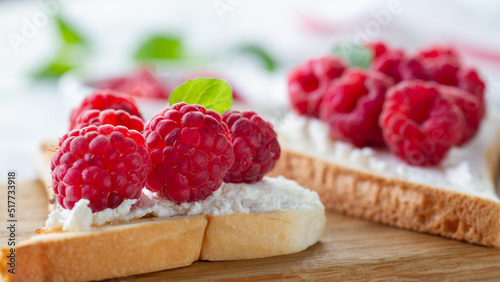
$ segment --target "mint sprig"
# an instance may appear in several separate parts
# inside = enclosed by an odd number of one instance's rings
[[[230,85],[226,81],[212,78],[198,78],[196,79],[187,81],[172,91],[169,100],[170,105],[181,102],[185,102],[189,104],[198,104],[203,106],[208,109],[212,109],[221,114],[230,109],[232,105],[232,90]]]
[[[335,46],[333,49],[333,54],[337,55],[345,59],[348,64],[353,67],[360,67],[366,69],[370,66],[374,56],[373,52],[369,49],[358,45],[345,43]]]

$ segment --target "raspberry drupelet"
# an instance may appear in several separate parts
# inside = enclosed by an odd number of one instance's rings
[[[252,183],[261,180],[267,173],[273,169],[280,156],[281,149],[277,139],[277,135],[273,128],[272,124],[266,121],[256,113],[251,111],[240,112],[236,111],[228,111],[222,115],[222,121],[226,123],[229,128],[235,155],[235,160],[233,165],[224,178],[224,182],[241,182]]]
[[[224,177],[234,161],[234,155],[227,125],[221,120],[221,116],[216,112],[199,105],[192,105],[185,103],[176,103],[153,116],[147,123],[143,134],[146,140],[146,145],[152,160],[153,168],[147,179],[147,188],[164,196],[177,203],[202,200],[208,197],[221,186]]]
[[[122,126],[102,125],[98,127],[93,125],[80,129],[75,129],[64,135],[59,142],[59,148],[51,160],[52,180],[52,185],[58,204],[63,208],[72,209],[75,203],[82,199],[87,199],[91,202],[89,206],[94,213],[108,208],[116,208],[126,199],[138,199],[146,182],[147,176],[152,166],[150,157],[144,145],[144,137],[137,131],[128,129]]]

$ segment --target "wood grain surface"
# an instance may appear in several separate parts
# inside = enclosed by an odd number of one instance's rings
[[[402,279],[415,280],[440,280],[449,281],[465,280],[500,280],[500,249],[483,247],[430,235],[417,233],[355,219],[332,213],[327,213],[327,224],[326,229],[319,243],[300,253],[262,259],[216,262],[198,261],[188,267],[130,277],[114,279],[118,281],[154,281],[170,279],[187,280],[260,280],[323,280],[327,281],[338,280],[398,280]],[[42,227],[47,215],[47,197],[41,182],[20,181],[17,187],[17,208],[18,225],[17,242],[29,238],[35,229]],[[7,246],[6,202],[6,194],[7,188],[5,184],[0,186],[0,204],[1,238],[0,246]]]

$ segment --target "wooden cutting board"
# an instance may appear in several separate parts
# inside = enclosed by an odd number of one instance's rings
[[[478,246],[425,234],[417,233],[372,223],[332,213],[327,213],[327,226],[319,243],[300,253],[262,259],[216,262],[198,261],[187,267],[125,278],[128,280],[154,281],[167,279],[234,280],[323,280],[400,280],[401,278],[435,280],[477,280],[481,279],[500,280],[500,249]],[[17,186],[17,210],[18,224],[17,243],[32,236],[35,229],[42,227],[47,215],[47,196],[40,182],[21,181]],[[6,194],[7,188],[5,184],[0,186],[0,220],[3,226],[7,226],[7,207]],[[0,246],[7,246],[7,228],[2,226],[0,233],[1,239]]]

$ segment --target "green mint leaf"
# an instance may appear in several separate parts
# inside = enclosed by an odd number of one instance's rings
[[[65,64],[55,61],[49,63],[45,66],[38,70],[33,74],[34,77],[40,79],[54,79],[59,77],[64,73],[74,68],[75,66]]]
[[[366,69],[369,67],[373,59],[374,54],[371,50],[361,46],[353,44],[341,44],[333,47],[333,54],[337,55],[345,59],[348,64],[353,67],[360,67]]]
[[[58,51],[53,59],[45,65],[38,70],[34,71],[33,77],[39,79],[54,79],[59,77],[66,72],[77,67],[82,64],[82,59],[85,53],[85,49],[80,45],[76,44],[64,44]]]
[[[246,44],[248,45],[244,45],[239,48],[240,52],[247,53],[255,56],[259,59],[260,59],[265,69],[269,71],[273,71],[277,68],[277,64],[270,54],[261,47],[253,44]]]
[[[86,51],[86,40],[79,34],[58,14],[55,17],[55,22],[57,26],[61,40],[57,53],[54,56],[48,63],[33,73],[33,77],[37,79],[56,79],[66,72],[79,66],[83,62]]]
[[[181,40],[179,37],[158,35],[159,36],[154,36],[145,41],[138,49],[135,53],[134,57],[140,61],[144,60],[159,59],[181,59],[184,54],[183,45]]]
[[[232,104],[232,90],[230,85],[226,81],[217,79],[205,78],[198,78],[196,79],[187,81],[172,91],[169,100],[170,105],[181,102],[185,102],[189,104],[198,104],[210,109],[214,110],[221,114],[230,109]]]
[[[58,14],[55,18],[57,26],[58,26],[61,38],[62,38],[63,42],[71,44],[75,44],[86,45],[86,42],[84,38],[74,29],[59,15]]]

